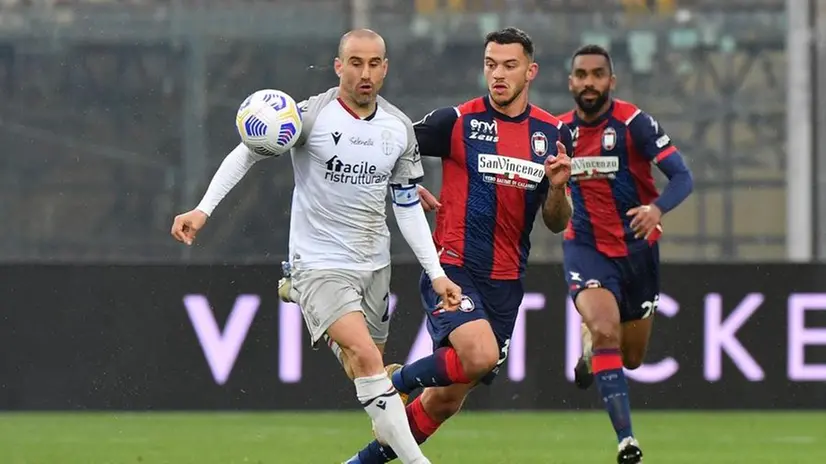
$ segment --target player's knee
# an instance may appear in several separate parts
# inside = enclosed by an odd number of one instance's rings
[[[344,350],[343,351],[338,344],[334,344],[331,347],[335,356],[336,356],[343,368],[347,376],[352,380],[355,378],[354,372],[352,367],[351,362]]]
[[[483,376],[489,372],[495,367],[499,360],[499,349],[494,339],[493,343],[480,341],[479,343],[474,343],[464,348],[459,354],[462,366],[467,376],[473,379],[477,379]]]
[[[499,361],[500,351],[496,339],[488,322],[480,319],[465,324],[452,332],[450,336],[450,341],[457,353],[466,376],[471,379],[479,379],[493,369]]]

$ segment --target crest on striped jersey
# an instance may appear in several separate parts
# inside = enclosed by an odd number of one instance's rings
[[[617,141],[617,134],[615,130],[611,127],[606,127],[602,135],[602,145],[604,149],[609,151],[613,149],[616,145]]]
[[[532,150],[536,156],[541,157],[546,156],[548,149],[548,140],[545,134],[541,131],[537,131],[532,134],[531,141]]]

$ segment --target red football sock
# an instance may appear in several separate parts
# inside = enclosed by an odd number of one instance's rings
[[[416,439],[417,443],[422,444],[434,433],[442,423],[430,417],[424,409],[420,397],[417,397],[413,402],[406,406],[406,410],[411,431]]]
[[[595,350],[591,362],[592,372],[595,374],[605,371],[610,370],[623,369],[623,364],[620,349],[604,349],[602,350]]]
[[[470,383],[471,381],[465,372],[458,354],[453,347],[445,347],[437,349],[434,353],[435,356],[447,377],[454,383]]]

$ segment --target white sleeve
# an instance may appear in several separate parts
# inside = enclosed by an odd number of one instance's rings
[[[432,239],[430,228],[423,209],[420,204],[417,185],[408,185],[404,186],[397,186],[392,188],[393,210],[398,224],[403,236],[431,280],[445,276],[445,273],[439,262],[439,256]]]
[[[245,175],[252,166],[256,162],[269,157],[252,153],[244,144],[240,144],[227,155],[217,170],[210,183],[201,201],[196,208],[210,216],[217,206],[229,192]]]

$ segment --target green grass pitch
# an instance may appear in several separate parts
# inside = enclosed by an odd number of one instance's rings
[[[369,421],[363,412],[331,413],[0,413],[0,463],[9,464],[339,464],[372,438]],[[805,464],[826,463],[826,412],[796,413],[755,412],[743,413],[699,412],[693,413],[639,412],[634,415],[636,434],[646,454],[645,462],[659,464],[770,464]],[[447,423],[424,447],[426,455],[436,464],[537,464],[616,463],[616,441],[605,413],[589,412],[555,413],[494,413],[464,412]]]

